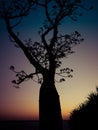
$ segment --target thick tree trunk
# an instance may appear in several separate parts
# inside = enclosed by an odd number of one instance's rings
[[[59,96],[55,87],[54,84],[51,84],[51,87],[49,81],[45,81],[42,85],[40,89],[39,102],[39,130],[61,130],[63,129],[62,124],[61,108],[60,105]]]

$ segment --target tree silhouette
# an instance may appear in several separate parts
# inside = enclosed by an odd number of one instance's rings
[[[73,110],[70,116],[69,125],[71,130],[76,130],[91,129],[98,129],[98,124],[97,126],[98,120],[98,92],[96,88],[96,90],[97,92],[93,92],[89,94],[86,101],[78,106],[78,107]]]
[[[26,80],[35,78],[34,77],[34,75],[36,75],[38,79],[38,83],[42,84],[41,85],[39,95],[39,112],[40,130],[52,129],[57,130],[62,130],[62,121],[60,104],[59,97],[55,85],[55,76],[56,74],[60,76],[61,76],[60,81],[60,82],[65,81],[66,76],[67,77],[72,77],[71,71],[72,72],[74,71],[73,70],[67,67],[68,68],[64,68],[58,69],[60,68],[62,63],[61,59],[68,56],[69,54],[73,54],[75,52],[71,49],[78,44],[83,41],[83,37],[82,39],[81,36],[78,31],[76,31],[70,34],[64,34],[60,32],[59,31],[59,26],[64,18],[68,17],[75,21],[77,20],[77,17],[82,15],[80,11],[79,12],[79,8],[84,9],[85,9],[83,5],[81,0],[28,0],[18,0],[20,1],[14,0],[1,0],[0,3],[0,17],[4,19],[5,21],[8,32],[9,33],[11,38],[15,43],[16,47],[19,47],[24,53],[24,54],[31,64],[35,69],[35,72],[28,74],[24,71],[23,70],[19,72],[16,71],[14,65],[9,68],[16,73],[16,77],[17,79],[12,81],[16,86],[16,88],[19,88],[19,84]],[[45,17],[45,18],[42,24],[42,27],[40,27],[39,32],[40,42],[37,42],[37,41],[33,43],[31,38],[27,39],[24,43],[23,40],[19,37],[18,33],[15,33],[14,28],[19,25],[22,21],[23,17],[28,16],[30,12],[35,11],[42,8],[44,9],[43,13]],[[49,40],[48,38],[49,35]]]

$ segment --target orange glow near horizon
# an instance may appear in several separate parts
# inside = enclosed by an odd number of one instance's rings
[[[39,115],[37,111],[35,113],[33,110],[33,112],[30,110],[27,111],[23,109],[24,110],[19,109],[21,110],[9,110],[4,112],[6,113],[1,113],[0,115],[1,119],[10,120],[38,120],[39,119]],[[66,111],[64,111],[66,112],[62,111],[62,119],[65,119],[63,120],[67,119],[66,120],[69,119],[70,113]]]

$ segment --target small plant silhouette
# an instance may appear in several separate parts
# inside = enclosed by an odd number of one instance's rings
[[[86,101],[80,105],[79,104],[78,108],[74,109],[71,114],[69,124],[71,130],[79,130],[88,129],[86,130],[91,129],[98,129],[98,95],[97,86],[96,88],[96,92],[93,92],[89,94]]]

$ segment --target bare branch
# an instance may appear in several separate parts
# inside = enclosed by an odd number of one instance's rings
[[[54,28],[52,27],[48,28],[41,36],[42,42],[45,46],[47,50],[48,51],[49,51],[49,47],[46,41],[45,36]]]
[[[43,71],[43,67],[36,61],[35,60],[31,55],[28,50],[22,42],[15,34],[12,30],[10,24],[9,20],[6,16],[5,19],[5,20],[7,27],[8,31],[11,36],[19,46],[23,51],[25,55],[32,65],[34,65],[35,69],[36,67],[38,71],[39,69],[42,73]]]
[[[17,23],[16,23],[12,26],[10,27],[13,28],[17,26],[17,25],[21,23],[22,19],[22,17],[20,17],[20,18]]]
[[[47,0],[45,0],[45,6],[46,16],[51,25],[54,26],[53,20],[52,20],[48,11],[48,4]]]

